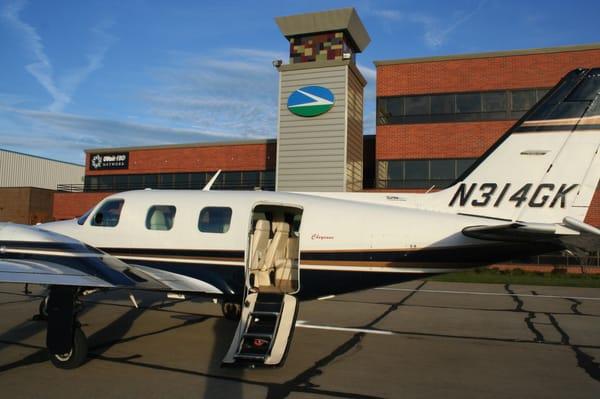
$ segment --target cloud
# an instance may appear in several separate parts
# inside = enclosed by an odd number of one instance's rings
[[[359,63],[357,64],[358,68],[365,78],[370,83],[375,83],[376,77],[376,69],[371,67],[366,66]]]
[[[195,126],[201,129],[222,131],[240,136],[249,135],[274,137],[277,127],[277,95],[278,74],[271,64],[274,59],[283,59],[285,54],[266,50],[250,48],[225,48],[214,53],[201,56],[194,54],[178,52],[172,54],[166,65],[160,68],[152,68],[148,71],[154,82],[152,86],[140,92],[140,98],[147,103],[148,117],[157,118],[171,124],[186,126]]]
[[[25,23],[19,18],[19,14],[26,5],[26,1],[17,1],[6,4],[1,14],[4,20],[12,26],[20,35],[27,49],[36,61],[26,66],[27,71],[34,76],[53,98],[55,102],[62,102],[67,101],[66,95],[57,88],[52,77],[53,71],[51,62],[45,53],[41,38],[33,27]]]
[[[103,147],[145,145],[184,142],[198,142],[222,140],[227,140],[241,137],[226,132],[196,129],[197,128],[178,128],[95,118],[72,114],[4,107],[0,107],[0,112],[8,116],[27,121],[30,126],[26,144],[21,135],[16,135],[7,128],[0,129],[0,140],[3,144],[16,146],[25,144],[29,147],[44,146],[50,143],[55,146],[57,142],[61,142],[61,147],[81,150],[92,147]],[[262,136],[246,135],[245,138],[262,138]]]
[[[424,41],[427,46],[434,48],[442,46],[447,40],[450,35],[460,26],[465,23],[470,19],[488,2],[485,0],[479,2],[477,6],[471,11],[467,12],[463,11],[458,11],[452,16],[446,19],[441,19],[433,15],[417,12],[405,12],[398,10],[384,9],[370,11],[376,16],[382,19],[386,22],[406,22],[421,25],[424,31],[423,36]]]
[[[273,57],[282,59],[282,54],[256,49],[232,49],[222,49],[215,54],[204,56],[188,53],[172,52],[164,59],[162,67],[148,67],[144,72],[152,79],[136,92],[131,93],[129,98],[139,112],[128,110],[128,116],[118,120],[113,120],[61,112],[54,109],[32,110],[14,102],[17,98],[0,95],[0,142],[18,150],[29,152],[33,150],[67,160],[79,159],[84,148],[203,142],[274,137],[277,129],[277,100],[278,74],[271,64]]]
[[[26,49],[34,61],[24,67],[51,96],[53,100],[47,109],[51,111],[62,111],[67,104],[71,102],[72,96],[82,82],[93,72],[101,67],[105,54],[116,39],[106,32],[114,23],[108,20],[102,21],[91,29],[94,44],[91,51],[86,55],[87,63],[81,67],[70,70],[56,80],[54,68],[45,50],[42,39],[34,27],[24,22],[20,17],[20,13],[26,5],[26,1],[20,0],[6,4],[0,15],[15,31],[19,33]]]

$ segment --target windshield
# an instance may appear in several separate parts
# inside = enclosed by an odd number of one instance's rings
[[[87,211],[81,216],[77,219],[78,226],[79,225],[83,225],[86,221],[93,209],[94,208],[92,208]]]

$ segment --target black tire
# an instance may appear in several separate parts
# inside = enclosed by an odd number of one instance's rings
[[[223,314],[226,319],[231,320],[238,321],[241,317],[241,305],[237,303],[233,302],[223,302],[222,305],[222,310]]]
[[[81,328],[77,327],[73,333],[73,341],[72,350],[67,354],[62,355],[50,354],[50,359],[55,367],[63,369],[73,369],[79,367],[86,361],[88,352],[88,346],[87,339]]]

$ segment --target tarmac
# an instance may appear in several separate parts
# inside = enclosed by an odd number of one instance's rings
[[[52,367],[45,350],[45,322],[31,320],[38,308],[40,297],[24,295],[22,285],[0,284],[0,395],[4,398],[398,398],[600,398],[600,289],[493,285],[415,281],[301,304],[298,323],[289,355],[284,367],[272,369],[241,369],[221,368],[220,364],[238,324],[222,317],[220,307],[206,299],[168,300],[162,294],[135,292],[140,308],[134,308],[125,291],[88,295],[80,319],[90,344],[90,360],[76,370],[60,370]],[[33,295],[41,294],[41,287],[32,287]]]

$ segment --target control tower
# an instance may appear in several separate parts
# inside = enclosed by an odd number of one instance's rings
[[[356,55],[364,50],[370,42],[370,38],[354,8],[279,17],[275,18],[280,30],[289,42],[289,63],[277,65],[280,75],[279,83],[277,159],[276,191],[358,191],[362,189],[363,116],[363,91],[366,81],[356,66]]]

